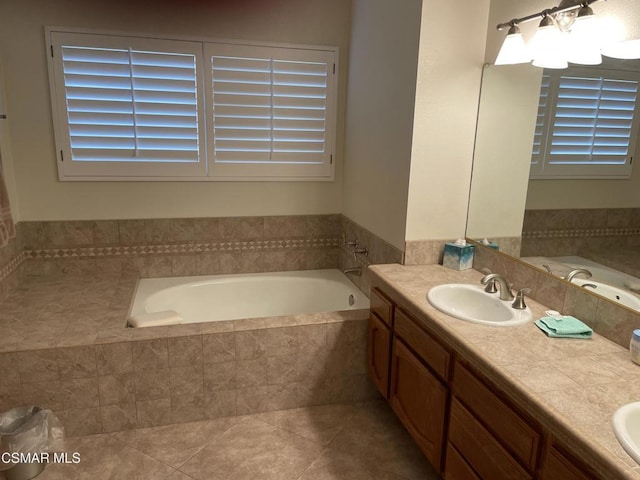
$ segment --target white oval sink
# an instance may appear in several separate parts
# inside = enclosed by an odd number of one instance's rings
[[[632,402],[621,407],[614,413],[613,420],[613,429],[616,437],[623,448],[637,463],[640,463],[640,402]]]
[[[462,320],[480,324],[496,326],[512,326],[526,323],[532,319],[532,314],[529,308],[522,310],[511,308],[512,301],[500,301],[498,294],[487,294],[482,286],[465,284],[445,284],[431,288],[426,295],[429,303],[442,312]]]
[[[640,297],[637,296],[625,290],[608,284],[588,279],[578,278],[574,278],[572,282],[583,287],[588,290],[598,294],[608,299],[621,304],[629,308],[640,311]],[[590,287],[584,285],[594,285],[596,288]]]

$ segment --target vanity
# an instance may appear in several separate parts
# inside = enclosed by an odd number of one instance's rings
[[[446,283],[479,284],[482,274],[474,270],[458,272],[435,265],[406,266],[396,265],[372,265],[371,313],[369,323],[368,366],[369,377],[437,471],[447,480],[497,480],[506,479],[575,480],[640,479],[640,466],[628,456],[616,441],[611,425],[611,417],[618,407],[640,397],[640,368],[630,362],[628,350],[596,334],[590,339],[550,339],[532,323],[505,327],[479,325],[456,319],[437,310],[426,299],[429,288]],[[545,306],[527,298],[534,319],[544,315]]]

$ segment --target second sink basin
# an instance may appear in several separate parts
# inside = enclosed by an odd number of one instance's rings
[[[613,429],[616,437],[623,448],[637,463],[640,463],[640,402],[632,402],[621,407],[614,413],[613,420]]]
[[[498,294],[489,294],[485,292],[483,287],[469,284],[445,284],[431,288],[426,295],[429,303],[442,312],[462,320],[480,324],[496,326],[510,326],[519,325],[529,322],[532,318],[532,314],[529,308],[522,310],[511,308],[512,301],[500,301]]]

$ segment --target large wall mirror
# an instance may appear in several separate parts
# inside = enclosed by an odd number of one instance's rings
[[[637,297],[637,310],[640,310],[640,298],[632,294],[640,292],[640,137],[631,153],[635,159],[630,177],[622,179],[529,179],[544,69],[526,65],[488,65],[484,68],[480,102],[466,237],[478,241],[485,238],[498,243],[501,251],[563,277],[578,266],[584,266],[594,273],[590,284],[612,284],[631,293],[630,303]],[[606,59],[598,68],[623,71],[640,80],[640,60],[614,60]],[[494,10],[506,2],[492,2],[492,20],[505,20],[531,12],[525,11],[502,12]],[[640,7],[623,1],[625,21],[639,23]],[[488,59],[496,53],[491,51],[491,35],[502,36],[491,32],[488,44]],[[587,279],[579,276],[574,281],[587,284]],[[603,295],[602,287],[594,291]]]

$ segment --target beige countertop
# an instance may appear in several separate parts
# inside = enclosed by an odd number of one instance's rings
[[[395,264],[371,266],[373,285],[380,285],[380,280],[403,298],[401,305],[411,313],[428,323],[428,328],[504,392],[514,403],[537,420],[563,443],[572,449],[605,478],[618,479],[640,479],[640,466],[622,449],[613,433],[611,418],[617,408],[627,403],[640,400],[640,367],[631,362],[628,350],[597,334],[590,339],[567,339],[549,338],[531,322],[524,325],[509,327],[484,326],[456,319],[437,310],[426,300],[426,294],[431,287],[446,283],[463,283],[478,284],[483,275],[476,270],[456,271],[437,265],[405,266]],[[536,319],[544,315],[545,307],[530,299],[526,300]]]

